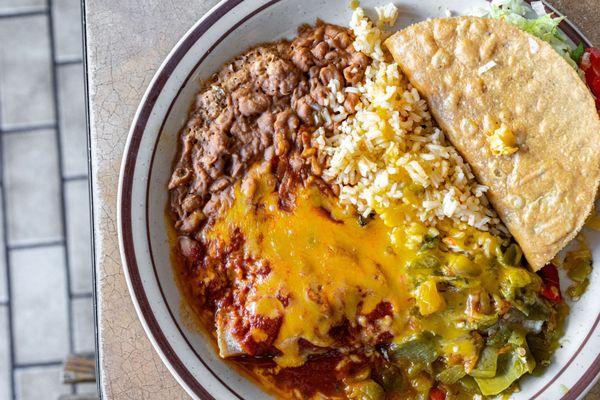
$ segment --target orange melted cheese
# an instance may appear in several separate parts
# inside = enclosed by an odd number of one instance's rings
[[[239,231],[244,239],[244,253],[253,259],[267,261],[271,271],[251,288],[245,306],[252,314],[283,319],[274,345],[282,354],[274,359],[282,367],[300,366],[305,362],[298,340],[302,339],[318,347],[335,347],[335,340],[329,334],[331,329],[347,321],[353,327],[365,327],[365,317],[381,302],[391,303],[393,316],[378,320],[378,332],[389,332],[397,343],[421,331],[432,331],[441,337],[442,352],[449,354],[459,352],[465,357],[475,356],[476,350],[467,339],[470,329],[464,322],[468,295],[482,290],[492,293],[499,292],[499,276],[488,267],[497,254],[501,239],[469,227],[458,229],[449,223],[438,233],[455,251],[430,250],[446,269],[463,268],[473,269],[478,276],[477,282],[464,291],[437,292],[436,286],[445,279],[438,275],[422,275],[413,280],[418,272],[408,266],[421,255],[420,246],[429,228],[414,222],[416,218],[404,218],[410,209],[399,204],[361,226],[355,212],[341,206],[337,199],[326,196],[315,187],[299,188],[292,213],[280,209],[272,177],[265,173],[258,181],[258,191],[249,195],[237,185],[233,204],[204,234],[207,241],[216,240],[231,241],[234,231]],[[258,342],[264,337],[264,333],[257,329],[251,334]],[[472,261],[460,253],[471,254]],[[289,299],[284,306],[280,298]]]
[[[245,239],[245,252],[257,259],[267,260],[272,268],[270,274],[251,290],[250,303],[256,313],[271,317],[283,315],[283,322],[274,345],[284,354],[276,360],[281,366],[298,366],[305,361],[299,350],[297,339],[301,338],[316,346],[329,347],[335,343],[329,335],[330,329],[347,321],[354,325],[360,315],[367,315],[381,302],[391,302],[395,318],[390,322],[389,331],[395,336],[403,330],[410,296],[404,272],[407,256],[391,248],[389,238],[391,230],[378,218],[363,226],[359,224],[356,215],[341,208],[335,200],[326,198],[314,187],[301,190],[292,213],[281,210],[277,205],[277,193],[268,193],[253,201],[244,196],[241,190],[237,189],[234,204],[208,233],[207,238],[230,238],[233,229],[239,229]],[[277,294],[290,298],[286,308],[277,298]]]

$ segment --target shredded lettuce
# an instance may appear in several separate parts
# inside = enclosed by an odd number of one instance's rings
[[[491,4],[486,16],[498,19],[502,19],[511,24],[547,42],[571,65],[576,69],[578,69],[577,63],[573,60],[572,55],[573,50],[566,37],[558,28],[559,24],[565,17],[554,17],[544,11],[542,7],[538,7],[534,8],[523,0],[494,0]]]

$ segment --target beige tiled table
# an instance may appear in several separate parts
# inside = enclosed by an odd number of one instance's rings
[[[105,399],[154,399],[167,400],[188,397],[171,376],[149,343],[137,318],[124,280],[119,253],[116,226],[116,202],[119,168],[128,130],[137,106],[156,69],[176,42],[196,20],[215,4],[216,0],[85,0],[87,55],[95,233],[98,336],[101,388]],[[553,4],[578,24],[594,43],[600,43],[600,3],[596,0],[552,0]],[[600,399],[600,388],[596,389],[586,400]],[[340,0],[340,6],[346,6],[347,0]]]

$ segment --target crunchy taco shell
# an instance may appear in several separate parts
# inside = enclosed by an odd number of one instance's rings
[[[591,93],[572,67],[546,43],[500,20],[474,17],[460,17],[428,20],[411,26],[392,35],[385,44],[412,84],[426,99],[434,116],[452,143],[472,167],[481,184],[489,186],[488,197],[501,218],[520,246],[533,269],[537,270],[550,261],[580,230],[592,207],[600,176],[600,122]]]

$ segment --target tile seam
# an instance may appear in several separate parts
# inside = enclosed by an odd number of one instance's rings
[[[74,333],[73,312],[71,286],[70,259],[67,239],[68,231],[67,224],[65,190],[65,181],[61,178],[64,176],[62,146],[61,129],[59,121],[60,100],[58,94],[58,81],[57,83],[58,72],[56,42],[54,35],[54,19],[52,11],[52,0],[47,0],[46,2],[48,21],[48,33],[50,41],[50,46],[52,78],[52,86],[54,102],[54,115],[56,123],[55,137],[58,159],[58,170],[60,190],[59,198],[61,209],[62,235],[65,244],[63,249],[66,284],[65,286],[67,298],[68,338],[68,344],[69,350],[72,354],[74,347]],[[71,394],[75,394],[75,388],[72,384],[70,390]]]

